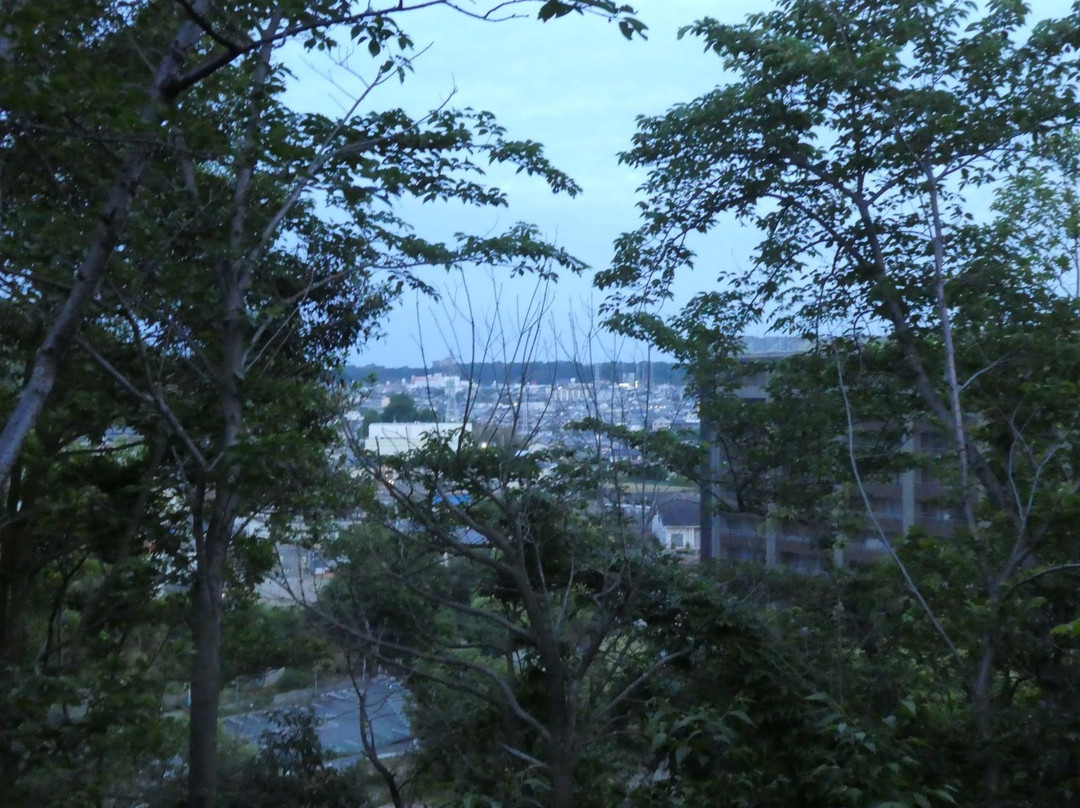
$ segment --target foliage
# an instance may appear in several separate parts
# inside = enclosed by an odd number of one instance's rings
[[[393,482],[388,513],[373,500],[363,527],[342,536],[332,550],[343,562],[315,607],[350,653],[394,670],[411,693],[410,727],[418,742],[409,794],[420,800],[439,793],[461,801],[562,805],[567,793],[576,805],[679,805],[705,801],[734,805],[849,804],[949,804],[956,785],[949,772],[921,766],[927,728],[913,717],[937,693],[920,660],[887,657],[882,647],[912,621],[912,612],[890,577],[844,577],[838,582],[779,573],[759,578],[755,567],[689,569],[657,555],[618,508],[618,468],[582,454],[482,448],[466,435],[454,435],[403,458],[379,458]],[[943,714],[935,727],[955,740],[954,712]],[[879,617],[883,608],[900,602],[905,607],[895,620]],[[918,643],[932,646],[934,639],[916,617]]]
[[[510,139],[487,111],[439,109],[419,119],[366,103],[375,87],[408,76],[410,41],[398,17],[432,3],[355,6],[333,2],[218,6],[204,1],[150,6],[102,0],[57,13],[23,2],[9,4],[0,27],[0,69],[6,91],[0,121],[0,159],[3,165],[0,320],[9,337],[0,346],[0,485],[7,509],[0,524],[0,653],[7,685],[38,669],[62,684],[75,704],[109,704],[110,685],[144,674],[149,682],[184,677],[192,683],[189,759],[192,806],[213,803],[222,620],[227,588],[235,602],[269,567],[266,543],[243,531],[246,522],[273,505],[272,528],[328,520],[339,505],[332,421],[341,393],[328,382],[351,345],[377,330],[379,317],[405,287],[428,288],[420,268],[496,262],[515,272],[579,269],[581,264],[522,223],[483,237],[464,234],[449,244],[418,235],[396,211],[402,198],[503,207],[506,195],[483,180],[483,166],[501,162],[544,181],[553,192],[576,192],[573,182],[547,162],[538,143]],[[338,40],[360,45],[373,57],[367,89],[343,120],[292,111],[282,100],[287,74],[279,47],[292,40],[325,51]],[[45,700],[34,715],[13,709],[4,731],[20,738],[5,756],[4,786],[33,773],[21,740],[50,732],[49,714],[63,704]],[[547,17],[573,10],[607,15],[627,24],[626,36],[642,31],[624,6],[583,1],[544,9]],[[188,620],[155,605],[177,586],[190,594]],[[137,646],[143,638],[191,665],[186,677]],[[125,718],[153,729],[158,707],[147,697]],[[109,744],[71,744],[73,759],[97,749],[111,763]],[[158,637],[149,625],[166,616]]]
[[[332,767],[321,746],[314,717],[307,711],[283,711],[271,715],[272,728],[264,732],[260,739],[258,753],[222,785],[223,804],[231,808],[358,808],[371,804],[366,796],[367,786],[355,768],[340,771]]]
[[[655,551],[618,506],[619,490],[612,487],[603,463],[566,451],[540,452],[478,442],[465,432],[451,438],[432,436],[424,448],[404,457],[382,457],[372,472],[385,483],[390,506],[373,498],[367,505],[367,525],[342,539],[333,552],[346,560],[316,606],[351,652],[398,672],[408,683],[413,702],[411,725],[421,744],[416,766],[421,789],[521,804],[582,805],[602,798],[600,772],[589,762],[602,760],[620,723],[623,702],[667,659],[648,643],[640,609]],[[458,741],[463,732],[474,740],[466,747]]]
[[[160,712],[159,679],[148,665],[138,665],[120,658],[95,662],[79,674],[19,670],[19,683],[10,687],[2,705],[4,781],[0,785],[0,797],[8,805],[91,806],[127,800],[153,791],[153,779],[164,776],[170,759],[178,758],[183,747],[185,728],[181,722]]]
[[[328,656],[332,648],[319,636],[311,622],[303,612],[294,608],[268,606],[258,604],[227,611],[224,618],[224,638],[222,675],[225,680],[259,675],[270,669],[313,666],[320,659]]]
[[[792,0],[731,27],[707,18],[685,28],[718,55],[733,77],[713,91],[655,118],[643,118],[625,163],[648,170],[640,228],[619,238],[614,265],[599,278],[611,292],[611,323],[675,351],[703,390],[717,430],[710,447],[726,451],[725,480],[736,507],[779,508],[784,517],[819,523],[824,539],[834,541],[868,515],[850,506],[853,494],[868,505],[874,477],[914,468],[941,487],[942,510],[953,516],[946,539],[879,528],[874,538],[893,550],[911,619],[934,627],[937,648],[911,638],[902,619],[892,665],[912,659],[939,678],[939,694],[920,687],[911,692],[928,749],[945,750],[942,756],[919,755],[968,805],[1055,804],[1075,799],[1076,782],[1056,750],[1073,746],[1058,716],[1075,711],[1074,694],[1054,684],[1072,675],[1077,657],[1048,632],[1075,616],[1077,605],[1066,584],[1079,562],[1071,524],[1077,490],[1074,391],[1078,302],[1071,295],[1074,161],[1080,21],[1075,14],[1027,27],[1027,9],[1022,3],[970,4],[915,0],[849,6]],[[719,291],[701,293],[671,322],[650,315],[647,307],[670,296],[675,274],[694,262],[695,238],[716,228],[728,215],[757,228],[762,237],[749,270],[719,268]],[[725,398],[744,376],[739,360],[742,333],[761,326],[805,339],[808,355],[771,366],[768,400],[752,406]],[[976,218],[980,197],[995,200],[991,220]],[[1023,738],[1041,737],[1044,754]]]
[[[725,805],[909,805],[952,803],[951,789],[937,771],[922,769],[918,760],[923,728],[913,721],[913,703],[901,704],[891,694],[875,705],[874,696],[905,684],[893,667],[868,665],[862,652],[868,639],[858,633],[861,626],[846,611],[867,617],[874,606],[853,589],[789,571],[775,571],[762,575],[753,567],[714,566],[670,584],[650,623],[666,635],[686,633],[693,637],[695,651],[672,666],[645,689],[640,718],[651,774],[623,790],[634,805],[687,805],[706,799]]]

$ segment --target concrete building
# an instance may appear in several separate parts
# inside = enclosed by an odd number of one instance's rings
[[[700,431],[702,442],[713,447],[709,453],[709,471],[702,477],[700,558],[740,560],[782,566],[809,572],[820,571],[830,565],[838,566],[875,561],[887,553],[886,541],[893,542],[915,526],[931,536],[950,536],[960,515],[949,505],[948,490],[925,469],[909,469],[886,481],[864,481],[865,499],[860,491],[850,496],[846,506],[851,514],[862,515],[857,528],[850,535],[826,537],[828,542],[813,534],[808,526],[777,516],[769,506],[764,514],[732,511],[733,497],[711,480],[718,480],[721,460],[716,444],[716,428],[703,419]],[[776,361],[796,353],[795,349],[775,350],[776,345],[769,345],[770,350],[745,354],[746,359],[753,362],[755,370],[742,379],[732,394],[749,402],[767,400],[768,370],[762,371],[761,362]],[[942,454],[947,444],[936,429],[913,430],[906,444],[896,448],[929,458]],[[822,545],[837,540],[830,548]]]

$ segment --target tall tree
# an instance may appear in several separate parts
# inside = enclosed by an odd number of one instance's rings
[[[354,6],[332,2],[311,2],[292,8],[253,3],[225,12],[205,0],[180,0],[168,9],[132,7],[125,3],[96,2],[80,6],[78,13],[59,20],[29,3],[12,3],[5,8],[0,53],[5,82],[5,161],[12,165],[38,164],[50,183],[78,184],[87,203],[70,209],[79,225],[66,230],[67,258],[58,262],[72,278],[49,321],[27,379],[0,435],[0,487],[6,487],[19,452],[46,404],[59,368],[91,306],[126,227],[145,172],[160,141],[160,125],[184,94],[230,65],[258,53],[264,47],[303,37],[308,47],[329,47],[337,30],[346,28],[350,39],[378,54],[388,39],[408,40],[395,24],[399,15],[435,5],[456,6],[446,1]],[[575,12],[599,13],[617,19],[627,38],[644,30],[629,7],[604,0],[548,1],[539,3],[539,17],[545,20]],[[72,167],[54,154],[44,160],[34,140],[42,132],[58,135],[69,160],[86,141],[108,147],[110,160],[106,166],[92,165],[90,177],[66,172]],[[4,217],[5,226],[19,243],[24,232],[33,232],[41,221],[20,208],[36,194],[31,189],[29,198],[5,195],[4,204],[16,214]],[[112,80],[84,81],[99,75],[102,65],[130,67],[118,89]],[[494,20],[518,0],[467,14]],[[263,27],[266,19],[276,19],[276,25]]]
[[[929,429],[944,441],[933,472],[952,486],[948,505],[961,516],[948,545],[926,544],[964,567],[964,603],[916,575],[909,577],[913,596],[924,598],[927,614],[953,609],[940,633],[966,703],[977,752],[964,770],[980,772],[966,790],[974,804],[995,805],[1024,798],[1003,761],[1025,768],[1023,739],[1013,731],[1022,716],[1051,732],[1074,697],[1050,683],[1075,666],[1075,649],[1062,649],[1049,631],[1077,605],[1054,584],[1078,568],[1080,553],[1068,527],[1080,490],[1073,450],[1078,422],[1064,402],[1076,373],[1078,306],[1059,287],[1061,240],[1032,228],[1019,232],[1022,216],[987,226],[973,218],[976,197],[1002,187],[1021,166],[1029,179],[1036,165],[1053,177],[1069,176],[1042,145],[1059,133],[1070,139],[1076,124],[1080,17],[1038,21],[1029,31],[1024,4],[994,1],[977,11],[965,4],[920,0],[859,4],[789,0],[734,27],[705,19],[685,29],[718,54],[735,78],[706,95],[656,118],[643,119],[625,163],[649,169],[641,228],[619,239],[615,264],[599,281],[612,290],[615,322],[633,330],[642,324],[639,308],[668,295],[675,273],[693,261],[692,233],[711,231],[725,212],[756,226],[763,235],[750,271],[720,271],[723,292],[704,296],[716,323],[758,323],[808,339],[833,362],[848,433],[866,417],[844,370],[853,349],[880,341],[894,357],[895,415],[908,419],[910,435]],[[1050,803],[1072,792],[1073,780],[1055,763],[1056,780],[1044,782]],[[1015,642],[1018,625],[1039,638],[1044,655]],[[1026,669],[1035,690],[1019,689],[1014,676]],[[1001,196],[1001,210],[1017,209],[1007,196]]]
[[[514,443],[485,445],[455,431],[406,456],[371,458],[389,509],[371,501],[364,526],[336,542],[333,551],[348,560],[314,606],[353,654],[390,668],[407,682],[416,703],[414,722],[420,743],[418,764],[430,789],[524,805],[602,805],[609,797],[616,741],[639,691],[657,672],[689,653],[678,643],[661,650],[652,643],[646,607],[667,582],[653,543],[620,507],[618,481],[607,461],[566,452],[526,452]],[[464,749],[460,733],[469,732],[476,740]]]
[[[248,4],[225,12],[209,4],[180,2],[169,7],[92,3],[62,21],[26,4],[10,5],[2,26],[5,80],[3,178],[23,168],[3,195],[5,301],[36,327],[36,345],[5,368],[5,428],[0,440],[0,481],[17,509],[27,489],[21,457],[50,401],[70,346],[76,343],[124,395],[140,404],[141,428],[165,436],[168,473],[153,482],[176,494],[186,510],[190,536],[193,639],[190,804],[210,805],[214,794],[222,600],[233,542],[245,518],[270,503],[286,509],[303,492],[301,481],[327,463],[330,372],[350,345],[376,327],[377,317],[406,285],[424,285],[413,272],[420,267],[482,262],[509,264],[521,272],[537,265],[579,266],[523,224],[498,235],[446,244],[424,240],[395,215],[393,203],[403,196],[501,206],[504,195],[478,181],[479,161],[508,162],[546,179],[553,190],[575,191],[573,183],[546,163],[536,143],[508,141],[489,114],[441,110],[417,121],[396,110],[370,114],[360,104],[342,121],[295,114],[281,104],[280,44],[302,36],[310,47],[329,47],[340,28],[376,57],[373,87],[407,72],[408,36],[397,27],[397,17],[431,3],[351,6],[332,3],[291,6]],[[625,17],[627,7],[587,2],[537,4],[543,19],[577,10]],[[26,536],[4,525],[3,566],[16,570]]]

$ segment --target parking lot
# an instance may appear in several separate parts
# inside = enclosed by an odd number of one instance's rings
[[[312,710],[318,724],[318,734],[324,749],[334,758],[333,766],[345,767],[355,762],[363,755],[360,702],[356,690],[350,687],[323,692],[299,707]],[[408,694],[394,678],[379,675],[366,683],[366,705],[376,752],[380,758],[391,757],[407,751],[413,744],[404,710]],[[263,732],[274,729],[271,719],[272,709],[232,716],[224,720],[225,727],[232,734],[257,743]]]

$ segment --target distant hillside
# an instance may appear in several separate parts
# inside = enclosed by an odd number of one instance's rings
[[[472,376],[482,384],[489,384],[494,381],[514,383],[523,381],[546,384],[573,379],[604,382],[637,380],[641,383],[651,380],[653,384],[685,384],[685,374],[670,362],[654,362],[649,365],[639,362],[607,362],[594,365],[583,365],[568,360],[509,364],[498,362],[476,366],[471,375],[467,366],[457,364],[448,358],[433,363],[430,373],[456,374],[461,377]],[[782,336],[763,337],[748,335],[743,338],[747,357],[752,358],[756,355],[784,355],[806,350],[807,344],[802,338]],[[371,364],[360,366],[345,366],[345,378],[349,381],[362,381],[371,376],[381,383],[401,381],[424,375],[426,371],[421,367],[387,367]]]
[[[401,367],[389,368],[371,364],[359,366],[347,365],[344,370],[345,379],[349,382],[361,382],[372,376],[379,382],[408,380],[415,375],[423,375],[425,371],[423,367]]]

